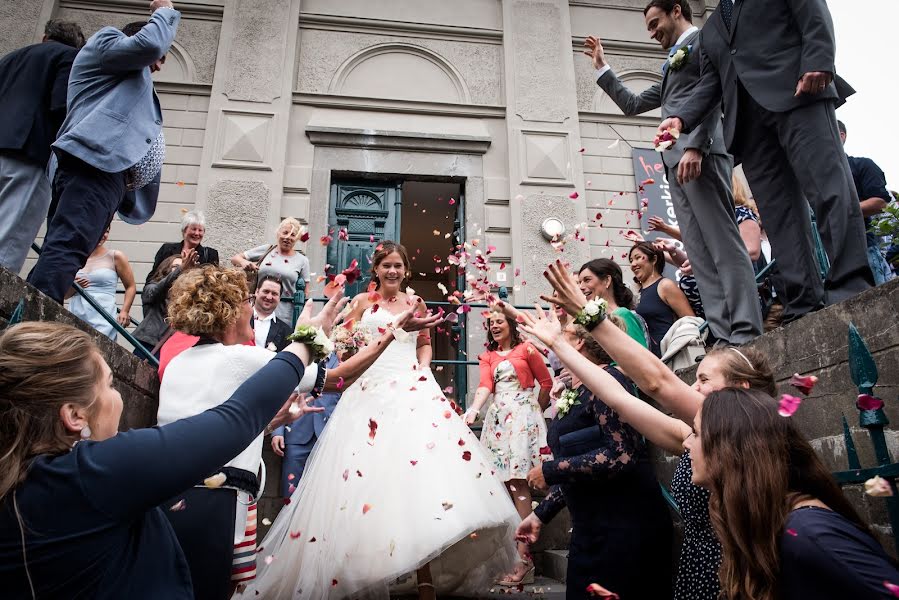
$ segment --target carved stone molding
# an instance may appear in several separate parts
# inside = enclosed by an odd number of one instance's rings
[[[306,29],[315,29],[350,32],[362,32],[379,34],[400,35],[407,34],[413,37],[426,37],[432,39],[439,39],[469,41],[478,41],[483,43],[502,44],[503,34],[502,30],[492,29],[438,25],[387,20],[366,19],[348,16],[327,15],[301,12],[300,17],[300,27]]]
[[[223,110],[219,123],[218,141],[212,166],[271,171],[272,167],[273,122],[274,114],[243,111]]]
[[[520,132],[522,137],[521,170],[523,177],[521,184],[561,186],[573,186],[571,175],[569,136],[567,132],[532,131],[524,130]]]
[[[506,118],[506,111],[504,106],[479,105],[411,100],[359,97],[331,94],[316,94],[297,92],[293,94],[293,104],[330,108],[364,110],[393,113],[437,115],[442,116],[467,117],[502,119]]]
[[[458,154],[471,154],[482,155],[486,153],[491,143],[490,137],[440,134],[419,134],[407,132],[383,131],[363,129],[315,126],[306,126],[306,135],[315,146],[351,147],[369,149],[398,150]]]
[[[289,24],[286,19],[290,14],[291,0],[236,0],[234,28],[228,60],[228,77],[224,92],[230,100],[270,103],[281,96],[282,79],[284,71],[284,56]]]

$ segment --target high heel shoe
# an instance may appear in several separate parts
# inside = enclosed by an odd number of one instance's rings
[[[524,564],[527,568],[520,578],[516,579],[513,574],[507,574],[503,579],[496,582],[497,585],[508,587],[516,587],[520,585],[531,584],[534,582],[535,570],[535,566],[531,560],[522,560],[520,564]]]

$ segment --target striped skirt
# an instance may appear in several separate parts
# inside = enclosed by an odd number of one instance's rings
[[[254,580],[256,576],[257,530],[257,506],[254,502],[247,507],[247,516],[244,536],[242,540],[234,545],[234,554],[232,568],[231,581],[237,584]]]

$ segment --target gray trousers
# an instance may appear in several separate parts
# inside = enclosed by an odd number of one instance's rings
[[[50,185],[46,175],[45,168],[7,153],[0,153],[0,265],[18,274],[22,269],[30,247],[47,215],[51,199]]]
[[[873,276],[868,264],[864,225],[856,190],[845,153],[840,142],[833,102],[816,102],[785,113],[773,113],[759,106],[746,91],[741,89],[739,113],[741,122],[737,134],[737,150],[762,218],[783,283],[780,300],[785,304],[784,319],[789,322],[812,310],[847,299],[873,285]],[[808,208],[810,204],[815,214],[818,230],[831,268],[822,283],[815,257]]]
[[[736,223],[731,185],[732,159],[725,155],[711,154],[703,158],[700,177],[684,185],[677,183],[677,167],[666,169],[673,204],[685,247],[695,276],[711,333],[721,341],[742,344],[752,340],[762,333],[762,319],[752,264]]]

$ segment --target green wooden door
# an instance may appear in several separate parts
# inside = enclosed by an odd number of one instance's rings
[[[402,195],[401,182],[371,182],[335,181],[331,186],[329,218],[329,229],[333,238],[329,244],[327,256],[328,264],[332,265],[331,273],[340,273],[356,258],[364,276],[353,285],[347,286],[346,295],[350,298],[366,289],[370,280],[370,257],[379,243],[387,239],[399,242]],[[339,239],[341,230],[347,231],[347,240]]]

